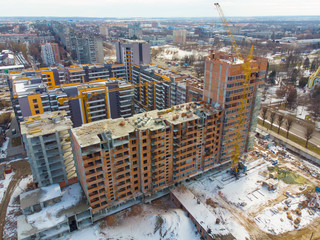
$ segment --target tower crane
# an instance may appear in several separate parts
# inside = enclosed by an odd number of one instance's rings
[[[314,88],[314,84],[315,84],[314,82],[319,75],[320,73],[320,65],[316,72],[312,74],[309,78],[308,82],[308,86],[310,89]]]
[[[216,7],[219,14],[222,22],[229,38],[236,55],[239,60],[243,60],[243,65],[242,65],[244,73],[243,87],[243,91],[239,100],[239,112],[240,114],[238,122],[238,126],[237,131],[235,137],[235,143],[231,158],[231,163],[232,169],[234,174],[238,177],[239,173],[239,169],[245,171],[246,167],[240,160],[241,141],[243,138],[243,132],[242,132],[244,125],[246,122],[246,111],[248,103],[249,88],[251,75],[251,68],[250,64],[253,54],[253,45],[252,45],[249,53],[245,61],[230,29],[227,21],[221,7],[219,3],[214,3],[215,8]]]

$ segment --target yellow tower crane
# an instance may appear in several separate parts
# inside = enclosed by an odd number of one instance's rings
[[[316,83],[314,83],[317,78],[320,78],[319,73],[320,75],[320,65],[316,72],[312,74],[309,78],[308,83],[308,88],[312,89],[319,86],[316,85],[315,87],[314,84]]]
[[[219,14],[222,22],[230,40],[230,41],[238,59],[243,61],[244,80],[243,81],[243,91],[239,100],[239,112],[240,114],[238,122],[238,128],[235,137],[235,143],[234,148],[232,152],[231,160],[232,170],[237,177],[239,174],[239,167],[245,171],[246,168],[240,160],[241,141],[243,138],[243,133],[242,131],[246,122],[246,113],[248,102],[249,89],[251,74],[251,68],[250,63],[252,58],[253,52],[253,44],[251,47],[249,54],[245,60],[244,60],[238,46],[230,29],[228,23],[220,6],[219,3],[214,3],[215,8],[216,7]]]

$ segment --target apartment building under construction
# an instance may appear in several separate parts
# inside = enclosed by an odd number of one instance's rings
[[[149,64],[151,61],[150,48],[150,44],[144,41],[140,40],[130,40],[124,39],[116,43],[116,48],[117,62],[121,64],[124,64],[126,69],[126,78],[130,83],[132,82],[133,70],[133,66],[136,65]]]
[[[237,59],[235,55],[220,52],[210,55],[206,58],[204,92],[204,101],[213,105],[222,107],[224,111],[222,134],[221,161],[230,160],[235,142],[235,136],[238,130],[240,114],[239,100],[242,96],[244,89],[243,81],[244,83],[243,60]],[[258,115],[260,107],[260,95],[258,88],[264,81],[266,75],[267,63],[267,59],[265,58],[254,56],[251,61],[251,69],[252,67],[250,82],[248,87],[249,91],[246,113],[245,124],[243,124],[242,134],[243,138],[240,144],[240,149],[244,152],[248,151],[253,145],[253,137],[257,122]]]
[[[148,84],[140,88],[135,89],[135,94],[134,98],[136,102],[146,110],[153,110],[157,109],[159,110],[169,108],[173,106],[193,101],[198,101],[202,100],[203,84],[197,79],[191,77],[191,76],[178,73],[172,70],[163,68],[155,65],[133,65],[133,77],[132,82],[135,84]]]
[[[181,181],[204,172],[214,167],[219,161],[222,110],[217,109],[208,105],[191,103],[181,105],[161,111],[156,110],[138,114],[128,118],[109,119],[87,124],[71,130],[75,161],[79,180],[94,213],[120,204],[130,200],[151,195],[169,187]]]
[[[48,87],[48,85],[44,83],[42,78],[36,77],[20,78],[12,79],[12,87],[11,91],[12,103],[18,122],[22,122],[25,117],[32,116],[48,112],[52,112],[60,110],[65,110],[75,126],[79,126],[85,123],[109,118],[128,117],[133,115],[133,89],[128,89],[131,85],[123,80],[114,78],[108,79],[102,79],[84,83],[80,82],[71,84],[64,84],[52,87]],[[111,89],[118,89],[116,91]]]
[[[72,127],[72,123],[70,119],[66,117],[68,115],[63,110],[58,112],[48,113],[26,118],[24,122],[21,123],[21,133],[27,152],[29,158],[29,162],[32,170],[34,182],[42,186],[46,186],[52,184],[59,183],[63,186],[72,183],[77,182],[77,175],[74,162],[70,136],[70,131]]]

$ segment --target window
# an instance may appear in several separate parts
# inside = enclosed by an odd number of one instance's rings
[[[33,99],[33,103],[37,103],[37,99]]]
[[[35,103],[34,108],[39,108],[38,104],[36,104]]]
[[[145,146],[144,145],[143,150],[147,150],[147,146]]]
[[[145,136],[147,135],[147,132],[143,132],[142,135]]]
[[[144,177],[147,177],[149,175],[146,173],[145,172]]]
[[[40,114],[40,111],[38,110],[35,111],[36,114]]]
[[[145,181],[144,179],[144,183],[147,183],[148,182],[147,178]]]
[[[143,143],[146,143],[148,141],[145,139],[144,138]]]
[[[144,170],[147,170],[147,167],[144,167]]]

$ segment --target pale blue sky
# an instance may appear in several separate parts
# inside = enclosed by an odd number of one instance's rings
[[[202,0],[2,0],[0,16],[69,16],[92,17],[202,17],[217,17],[218,15],[213,3],[218,0]],[[297,15],[320,15],[320,0],[307,0],[303,1],[299,0],[220,0],[219,2],[226,16],[276,16],[280,15],[284,16]]]

